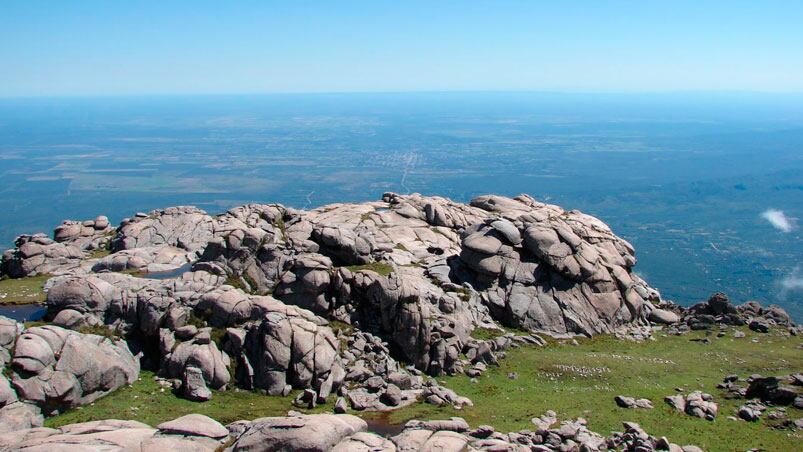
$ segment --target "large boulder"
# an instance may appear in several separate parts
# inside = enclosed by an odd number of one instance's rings
[[[198,334],[191,340],[180,343],[165,358],[165,363],[163,367],[165,377],[183,379],[189,369],[194,368],[200,370],[206,384],[213,389],[220,389],[225,387],[231,379],[229,372],[230,359],[225,352],[221,352],[215,343],[211,341],[208,332],[204,334]]]
[[[113,341],[101,336],[79,333],[51,325],[26,329],[17,339],[11,366],[12,371],[11,382],[20,400],[36,404],[47,414],[69,408],[90,403],[124,385],[133,383],[139,376],[139,359],[132,355],[124,341]]]
[[[336,415],[330,414],[317,414],[280,417],[272,417],[257,419],[250,423],[245,431],[231,446],[232,452],[245,451],[276,451],[281,450],[330,451],[342,441],[357,433],[365,431],[367,427],[367,423],[358,417],[345,414]]]
[[[140,422],[131,420],[103,420],[65,425],[56,429],[50,428],[34,428],[28,427],[4,433],[0,423],[0,446],[1,450],[50,451],[87,450],[96,451],[193,451],[211,452],[222,449],[228,441],[229,435],[227,429],[208,417],[196,414],[187,416],[160,424],[156,429]]]
[[[214,226],[212,217],[202,210],[192,207],[180,206],[165,209],[155,210],[147,214],[138,214],[121,222],[117,235],[112,243],[112,249],[116,251],[161,245],[168,245],[180,248],[190,252],[200,252],[213,236]]]
[[[302,389],[311,388],[315,390],[319,400],[324,400],[342,384],[345,373],[338,351],[339,345],[332,331],[328,326],[323,326],[310,312],[288,306],[289,309],[271,311],[265,314],[261,322],[249,325],[245,339],[245,351],[242,357],[253,370],[248,383],[258,388],[265,389],[270,395],[285,395],[293,388]]]
[[[53,240],[42,234],[19,236],[15,241],[15,248],[4,252],[0,261],[0,274],[15,278],[51,274],[65,274],[80,267],[81,262],[85,257],[84,252],[79,248],[70,244],[61,243]]]

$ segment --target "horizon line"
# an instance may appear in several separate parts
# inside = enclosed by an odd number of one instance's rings
[[[508,90],[503,89],[495,90],[436,90],[372,90],[360,91],[346,90],[342,91],[332,90],[308,91],[266,91],[244,92],[189,92],[167,93],[154,92],[132,93],[97,93],[0,95],[0,101],[7,100],[79,99],[102,98],[137,98],[202,97],[289,96],[318,95],[389,95],[412,94],[530,94],[553,95],[618,95],[629,96],[706,94],[711,95],[747,95],[780,96],[789,95],[798,96],[803,95],[803,90],[797,91],[783,91],[744,89],[678,89],[656,90],[541,90],[514,89]]]

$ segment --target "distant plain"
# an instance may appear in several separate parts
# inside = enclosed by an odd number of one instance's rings
[[[652,95],[500,93],[348,94],[186,97],[5,99],[0,101],[0,244],[5,248],[21,233],[49,232],[65,218],[87,219],[103,213],[116,222],[134,213],[172,205],[195,205],[214,214],[247,202],[276,203],[306,209],[329,203],[379,199],[384,191],[425,193],[466,201],[479,194],[496,193],[512,196],[526,192],[537,199],[596,215],[635,246],[639,260],[636,270],[668,298],[687,305],[704,299],[712,292],[725,291],[737,303],[752,299],[783,305],[799,322],[803,320],[803,243],[797,218],[803,216],[803,99],[780,96],[672,94]],[[768,210],[781,211],[789,226],[785,229],[765,218]]]

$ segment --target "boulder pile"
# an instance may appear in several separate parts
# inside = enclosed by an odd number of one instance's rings
[[[70,408],[90,403],[120,387],[134,382],[139,376],[139,359],[131,354],[125,341],[109,339],[101,336],[76,332],[53,325],[39,326],[25,329],[23,325],[4,317],[0,317],[0,361],[8,365],[8,371],[0,375],[0,430],[9,431],[21,428],[41,426],[43,414],[49,416]]]
[[[225,426],[203,415],[193,414],[160,424],[154,428],[140,422],[112,420],[66,425],[59,428],[35,428],[0,434],[0,451],[22,450],[67,449],[119,451],[130,450],[182,450],[209,451],[224,450],[228,452],[291,450],[345,452],[358,451],[444,451],[485,450],[489,451],[612,450],[663,450],[693,452],[701,450],[693,446],[680,447],[664,438],[656,438],[648,434],[635,423],[625,422],[625,433],[615,432],[607,438],[589,430],[584,419],[571,420],[537,429],[506,433],[496,432],[492,426],[481,426],[472,430],[463,418],[424,421],[410,420],[400,433],[388,438],[368,431],[368,424],[360,418],[345,414],[321,414],[307,415],[291,412],[286,416],[237,421]]]

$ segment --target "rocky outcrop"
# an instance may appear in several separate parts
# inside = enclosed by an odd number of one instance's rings
[[[38,428],[0,433],[0,451],[37,450],[88,450],[121,451],[139,450],[144,451],[211,451],[220,450],[229,440],[230,436],[228,430],[217,422],[205,416],[193,414],[161,424],[154,428],[138,421],[126,420],[105,420],[66,425],[58,428]]]
[[[287,395],[292,387],[301,389],[308,388],[315,390],[318,401],[322,402],[342,384],[345,373],[339,354],[339,344],[330,328],[314,321],[317,320],[299,308],[288,307],[287,309],[273,311],[264,315],[261,322],[250,325],[247,330],[242,358],[249,370],[247,383],[264,390],[271,395]]]
[[[79,333],[50,325],[27,329],[17,338],[11,365],[12,372],[11,381],[19,399],[35,404],[46,414],[89,403],[122,386],[133,382],[139,375],[139,361],[130,352],[124,341],[114,341],[100,336]]]
[[[169,245],[192,252],[200,251],[212,239],[214,227],[212,217],[202,210],[192,207],[179,206],[165,209],[155,210],[146,214],[142,213],[123,220],[112,243],[112,250],[114,251],[162,245]]]
[[[650,308],[643,303],[658,301],[658,294],[631,272],[635,261],[632,247],[595,218],[537,202],[525,195],[512,199],[493,196],[479,197],[466,206],[443,198],[386,194],[381,203],[335,204],[306,212],[263,206],[264,223],[260,233],[252,227],[233,231],[209,244],[198,267],[240,277],[255,291],[272,291],[280,299],[324,314],[334,311],[357,312],[367,294],[361,290],[364,278],[352,279],[351,274],[336,270],[341,266],[359,266],[379,262],[396,275],[373,276],[378,285],[395,290],[405,283],[422,299],[453,298],[442,305],[460,306],[465,294],[462,284],[469,284],[481,306],[472,314],[474,323],[483,321],[485,305],[490,306],[496,318],[514,326],[558,332],[598,333],[610,331],[620,324],[645,320]],[[415,344],[417,360],[429,361],[419,344]],[[418,313],[407,310],[406,318],[422,317],[420,307]]]
[[[64,450],[68,449],[120,451],[127,450],[183,450],[204,451],[225,450],[229,452],[295,450],[323,452],[380,451],[461,451],[465,450],[514,451],[582,450],[587,451],[616,450],[646,450],[697,451],[696,446],[678,446],[664,437],[658,438],[647,433],[636,423],[624,422],[625,432],[614,432],[607,438],[589,430],[584,419],[569,420],[558,423],[553,412],[550,423],[534,430],[505,433],[497,432],[493,427],[485,425],[473,429],[461,418],[408,422],[399,434],[386,438],[368,431],[367,423],[356,416],[323,414],[304,415],[292,412],[285,416],[237,421],[225,427],[204,415],[192,414],[151,427],[138,421],[107,420],[66,425],[59,428],[29,428],[0,434],[0,451],[23,450]]]
[[[92,271],[98,273],[107,271],[120,272],[126,271],[147,273],[171,271],[188,264],[193,260],[193,254],[182,249],[168,245],[156,245],[158,246],[143,247],[120,251],[101,259],[92,266]]]
[[[262,450],[291,450],[324,451],[331,450],[352,435],[363,432],[368,428],[366,422],[359,418],[347,414],[339,415],[321,414],[317,415],[293,415],[285,417],[272,417],[257,419],[244,425],[245,431],[230,447],[231,452]]]
[[[64,273],[79,267],[85,256],[81,249],[73,245],[57,242],[41,234],[19,236],[15,241],[15,248],[4,252],[0,264],[0,274],[7,275],[12,278],[20,278],[30,276]]]
[[[762,333],[767,333],[772,328],[782,328],[787,330],[792,334],[798,334],[799,330],[786,311],[777,306],[773,305],[766,307],[755,301],[749,301],[740,305],[733,305],[726,294],[719,292],[712,295],[708,300],[686,308],[664,300],[655,305],[648,318],[652,323],[669,325],[669,332],[682,334],[691,330],[705,330],[717,327],[747,325],[751,330]]]
[[[665,397],[665,402],[671,407],[677,411],[693,416],[713,421],[718,413],[718,406],[714,401],[712,395],[699,391],[695,391],[687,395],[679,394]]]
[[[472,200],[471,205],[487,212],[483,223],[476,223],[462,231],[462,248],[460,259],[472,272],[475,287],[483,288],[484,298],[496,313],[513,325],[533,330],[592,334],[611,331],[619,325],[645,319],[649,311],[644,302],[658,302],[659,295],[631,271],[636,261],[632,245],[613,234],[607,226],[596,218],[574,211],[566,211],[556,206],[540,203],[525,195],[512,199],[495,196],[482,196]]]
[[[115,230],[111,225],[108,218],[102,215],[92,220],[81,221],[65,220],[62,224],[55,228],[53,236],[55,241],[57,242],[71,245],[86,251],[108,249]]]
[[[3,373],[0,377],[0,433],[14,430],[42,426],[43,414],[51,415],[72,407],[88,404],[124,385],[132,383],[139,376],[139,357],[132,356],[125,342],[121,340],[113,341],[104,337],[76,332],[52,325],[41,326],[25,329],[23,325],[5,317],[0,317],[0,355]]]
[[[514,336],[479,342],[470,336],[479,327],[499,330],[499,324],[555,334],[591,334],[612,332],[625,325],[647,325],[647,318],[661,318],[659,294],[631,271],[636,263],[632,247],[596,218],[524,197],[480,196],[467,205],[439,197],[386,193],[381,201],[358,204],[333,204],[304,212],[273,204],[249,204],[213,217],[195,207],[172,207],[129,217],[115,230],[101,217],[92,222],[66,222],[57,228],[55,241],[42,236],[22,238],[3,264],[27,267],[14,275],[36,274],[54,265],[63,275],[48,282],[47,319],[66,328],[106,327],[125,338],[134,349],[145,352],[144,362],[181,386],[181,393],[199,401],[234,383],[247,389],[261,389],[270,394],[287,394],[292,387],[312,391],[305,403],[320,402],[338,390],[354,409],[381,409],[400,406],[420,396],[435,404],[463,406],[471,402],[436,384],[425,383],[417,373],[423,372],[435,376],[467,372],[476,377],[503,355]],[[133,276],[178,268],[191,263],[192,270],[164,279]],[[98,246],[110,240],[111,255],[90,260],[83,250]],[[338,338],[327,323],[334,319],[359,332]],[[520,336],[521,340],[543,343],[537,336]]]
[[[13,278],[50,274],[58,275],[79,272],[87,272],[80,267],[90,251],[107,249],[115,231],[106,216],[99,216],[93,220],[81,221],[65,220],[62,224],[55,228],[52,239],[44,234],[22,235],[15,240],[15,248],[5,251],[0,262],[0,275],[6,275]]]

